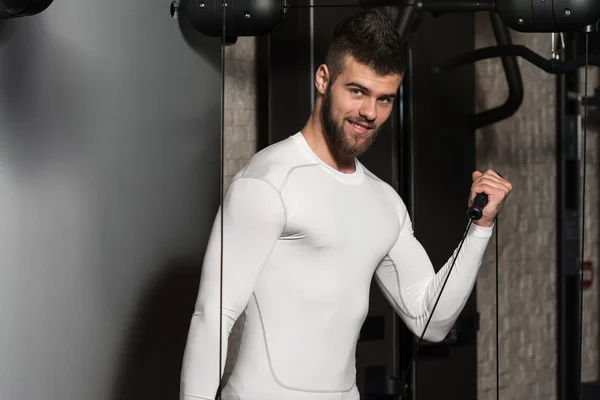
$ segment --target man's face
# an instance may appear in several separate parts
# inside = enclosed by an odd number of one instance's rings
[[[333,84],[329,83],[323,91],[322,122],[325,133],[332,144],[340,154],[350,157],[356,157],[362,154],[372,145],[382,125],[387,119],[391,113],[398,88],[402,78],[400,75],[392,75],[384,76],[378,75],[368,67],[357,62],[351,57],[347,57],[342,71]]]

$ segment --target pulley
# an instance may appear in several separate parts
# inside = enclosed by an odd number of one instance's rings
[[[505,24],[516,31],[525,32],[567,32],[584,30],[589,26],[595,26],[600,18],[600,1],[594,0],[497,0],[495,10]]]
[[[44,11],[49,7],[53,0],[0,0],[0,19],[6,19],[17,18],[36,15]]]
[[[180,0],[176,2],[172,2],[171,13],[175,12],[190,22],[191,26],[198,32],[210,37],[222,37],[224,33],[226,37],[232,38],[250,36],[260,36],[271,32],[284,20],[286,5],[284,0]],[[225,25],[225,33],[223,29],[223,18]]]
[[[484,11],[497,13],[504,24],[516,31],[546,33],[597,30],[600,17],[600,0],[484,0],[480,1],[450,0],[417,1],[413,0],[348,0],[348,7],[370,8],[383,6],[410,9],[414,12],[428,12],[438,15],[447,13]],[[172,4],[172,12],[177,11],[179,15],[188,20],[196,31],[211,37],[219,37],[223,35],[222,22],[225,17],[225,37],[259,36],[268,34],[280,25],[284,18],[287,7],[303,7],[298,5],[288,5],[285,0],[181,0]],[[326,7],[326,4],[319,4],[318,7]]]

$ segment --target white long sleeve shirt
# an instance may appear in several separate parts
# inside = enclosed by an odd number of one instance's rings
[[[229,335],[235,321],[246,310],[246,319],[238,357],[232,374],[222,394],[222,400],[359,400],[355,381],[355,352],[359,333],[368,311],[370,282],[374,278],[393,307],[411,331],[420,337],[456,252],[436,274],[428,255],[415,237],[406,207],[393,188],[373,175],[357,160],[355,173],[344,174],[323,163],[311,150],[300,132],[257,153],[232,181],[215,221],[205,257],[197,300],[192,318],[182,367],[181,400],[214,399],[225,363]],[[470,228],[424,338],[430,341],[440,341],[447,335],[463,308],[473,288],[492,230],[472,224]],[[219,340],[221,252],[221,211],[223,215],[223,273],[222,368],[219,372]]]

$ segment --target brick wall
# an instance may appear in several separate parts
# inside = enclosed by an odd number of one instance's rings
[[[479,169],[494,168],[512,181],[514,190],[500,220],[499,233],[500,274],[499,279],[501,397],[513,400],[555,399],[555,320],[555,232],[555,77],[519,59],[524,83],[525,96],[521,109],[510,119],[483,129],[477,133],[477,160]],[[225,185],[229,184],[231,178],[256,151],[256,130],[255,39],[242,37],[236,44],[227,48],[226,58]],[[478,282],[478,306],[482,319],[478,345],[479,391],[478,400],[495,399],[495,297],[495,247],[492,242],[486,256]],[[597,164],[598,122],[588,133],[588,181],[586,203],[586,258],[598,264],[599,234],[596,222],[598,218],[598,169]],[[598,286],[596,282],[593,288],[585,292],[583,377],[585,381],[599,379]],[[504,74],[499,59],[477,63],[477,106],[482,110],[501,104],[507,96]],[[526,45],[545,57],[549,57],[550,34],[521,34],[513,32],[513,43]],[[495,44],[487,14],[480,13],[477,17],[477,48]],[[230,341],[231,349],[226,370],[228,374],[235,359],[243,317],[235,327]],[[591,92],[598,81],[596,71],[591,68],[589,87]],[[527,207],[532,200],[536,206],[532,211]]]
[[[494,168],[513,183],[514,190],[499,220],[499,287],[500,397],[515,400],[555,399],[556,373],[556,290],[556,238],[555,94],[555,76],[545,73],[527,62],[519,59],[524,85],[524,99],[521,108],[512,118],[477,132],[477,164],[480,169]],[[479,400],[495,399],[495,246],[491,245],[487,253],[478,282],[478,307],[481,314],[481,329],[478,346],[479,362]],[[598,263],[598,231],[594,222],[598,217],[598,182],[595,151],[598,135],[597,129],[588,131],[588,186],[586,200],[586,257]],[[504,103],[508,92],[501,61],[496,59],[478,63],[476,68],[477,82],[476,100],[479,111]],[[588,381],[598,379],[598,296],[597,285],[585,293],[583,378]],[[546,58],[550,57],[550,34],[524,34],[512,32],[514,43],[526,45]],[[476,31],[476,47],[493,46],[495,42],[487,14],[482,13],[477,16]]]
[[[600,217],[600,196],[599,159],[598,155],[600,135],[600,122],[598,110],[589,107],[588,113],[587,151],[586,174],[585,219],[584,258],[591,261],[596,268],[599,264],[600,238],[600,230],[596,222]],[[584,310],[583,319],[583,336],[582,381],[593,381],[600,380],[600,334],[599,330],[600,318],[600,291],[597,277],[591,288],[584,290],[583,306]],[[596,87],[600,86],[600,81],[597,68],[588,68],[588,96],[592,96]],[[582,93],[585,88],[583,84],[584,75],[581,71]]]
[[[225,186],[229,185],[231,179],[247,162],[256,151],[257,123],[256,109],[257,111],[255,68],[255,38],[239,38],[236,44],[226,47],[225,62],[225,124],[224,128],[225,144]]]
[[[225,61],[225,108],[224,141],[225,164],[224,173],[225,177],[224,187],[228,187],[232,178],[248,161],[256,153],[257,131],[257,124],[256,113],[257,107],[255,69],[255,38],[239,38],[236,43],[226,48]],[[244,322],[244,315],[235,324],[230,337],[225,372],[225,381],[230,374],[236,359]]]

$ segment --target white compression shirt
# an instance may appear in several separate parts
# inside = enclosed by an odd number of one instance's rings
[[[222,395],[222,400],[359,400],[359,394],[355,384],[355,352],[359,333],[368,311],[370,283],[375,279],[385,296],[410,330],[420,336],[457,250],[436,274],[428,256],[414,236],[406,206],[393,188],[376,177],[357,161],[355,173],[344,174],[323,163],[312,151],[300,132],[257,153],[232,181],[219,212],[223,212],[223,274],[222,369],[225,365],[229,333],[240,314],[246,310],[246,319],[237,361]],[[181,400],[214,399],[220,378],[219,363],[221,239],[221,216],[217,214],[204,261],[197,300],[192,318],[182,367]],[[441,341],[452,327],[472,291],[492,229],[472,224],[424,338],[430,341]]]

